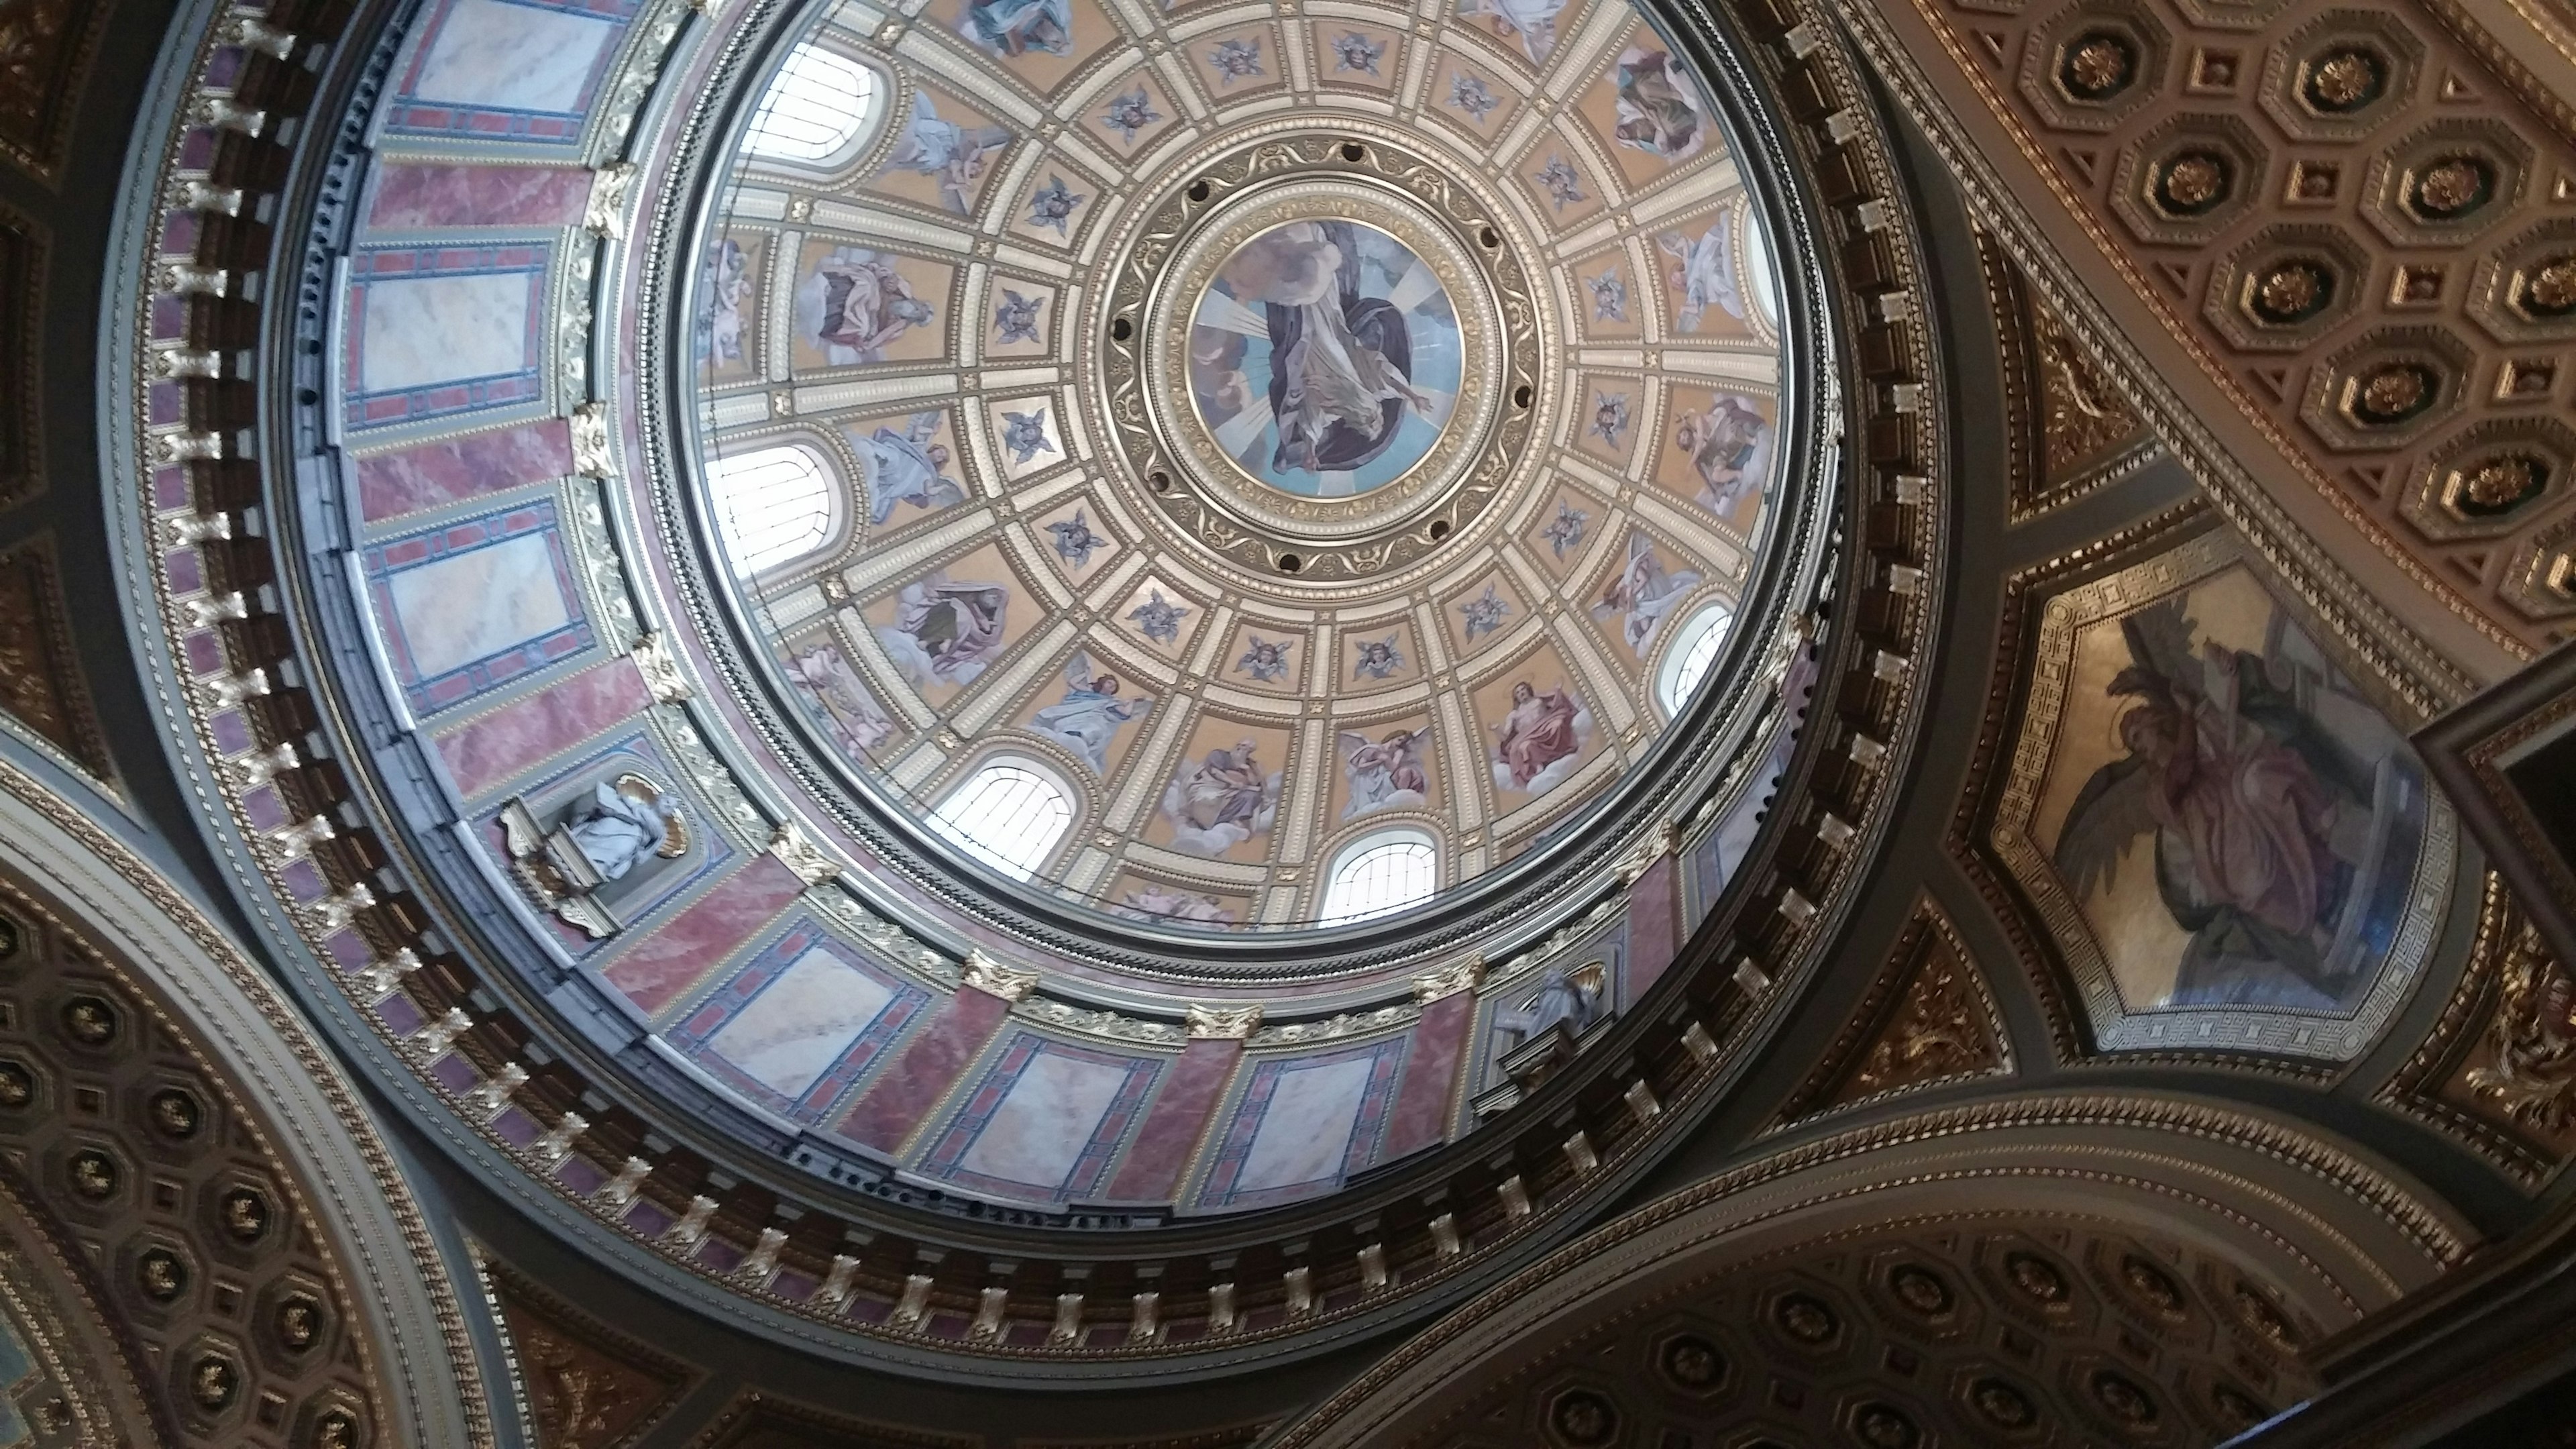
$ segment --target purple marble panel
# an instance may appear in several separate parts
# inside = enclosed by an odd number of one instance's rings
[[[357,484],[363,516],[371,523],[504,490],[570,475],[573,468],[568,419],[550,419],[521,426],[375,455],[356,464]]]
[[[650,707],[653,699],[633,661],[622,657],[603,666],[580,672],[437,737],[437,746],[459,791],[470,798]]]
[[[552,249],[543,243],[366,249],[350,254],[343,360],[344,423],[351,428],[389,425],[538,402],[544,351],[544,289],[552,262]]]
[[[1215,1108],[1222,1099],[1242,1054],[1242,1042],[1231,1039],[1190,1040],[1154,1101],[1111,1186],[1109,1196],[1115,1200],[1168,1201]]]
[[[1248,1208],[1287,1202],[1329,1191],[1377,1157],[1407,1039],[1399,1037],[1363,1046],[1294,1057],[1264,1059],[1254,1066],[1216,1149],[1198,1195],[1199,1207]]]
[[[608,980],[647,1014],[657,1014],[678,999],[735,950],[745,944],[802,893],[805,882],[774,857],[763,853],[681,912],[634,940],[625,942],[619,956],[603,969]]]
[[[552,499],[381,541],[364,551],[364,565],[388,655],[413,709],[423,717],[448,709],[589,649],[596,639],[573,575]]]
[[[970,987],[957,991],[853,1106],[836,1129],[842,1136],[881,1151],[894,1152],[988,1043],[1008,1014],[1009,1002]]]
[[[1387,1130],[1384,1158],[1392,1159],[1438,1143],[1446,1138],[1459,1071],[1474,1016],[1475,998],[1471,992],[1458,992],[1425,1006],[1413,1033],[1414,1043],[1406,1061]]]
[[[367,225],[382,228],[416,228],[506,226],[558,227],[578,224],[585,214],[594,174],[585,168],[523,167],[396,163],[379,167]]]
[[[930,991],[871,961],[857,947],[831,936],[816,918],[797,912],[732,974],[699,999],[668,1032],[668,1041],[726,1084],[762,1105],[803,1122],[816,1122],[827,1116],[882,1062],[933,1001]]]
[[[1667,855],[1657,860],[1640,875],[1630,891],[1628,910],[1629,953],[1626,986],[1630,1003],[1642,996],[1673,962],[1679,951],[1678,903],[1680,863],[1677,857]]]

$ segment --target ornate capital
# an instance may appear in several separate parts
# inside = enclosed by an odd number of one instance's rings
[[[838,877],[842,870],[840,863],[809,838],[792,822],[783,822],[775,828],[768,850],[770,854],[792,871],[809,887],[822,885]]]
[[[1482,982],[1487,962],[1481,954],[1473,954],[1413,979],[1413,986],[1416,1003],[1426,1006],[1448,996],[1475,989]]]
[[[629,653],[657,703],[670,704],[688,700],[694,692],[658,634],[648,633],[638,639]]]
[[[1013,1003],[1020,1002],[1029,996],[1039,982],[1039,973],[1011,968],[979,949],[970,950],[965,960],[962,979],[965,986]]]
[[[614,478],[617,474],[609,424],[609,410],[604,402],[594,400],[580,404],[569,417],[570,445],[573,457],[573,471],[580,476],[603,479]]]
[[[1263,1017],[1263,1007],[1257,1003],[1238,1007],[1223,1007],[1192,1004],[1187,1011],[1187,1032],[1190,1039],[1247,1039],[1258,1029]]]

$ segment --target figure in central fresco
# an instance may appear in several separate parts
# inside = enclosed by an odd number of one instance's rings
[[[1409,247],[1375,228],[1342,219],[1285,223],[1248,241],[1221,264],[1192,320],[1192,384],[1201,417],[1223,449],[1256,478],[1287,491],[1312,496],[1352,496],[1391,481],[1421,459],[1438,439],[1454,401],[1460,365],[1458,326],[1444,287]]]
[[[1361,295],[1358,237],[1349,223],[1328,221],[1289,224],[1251,242],[1223,268],[1227,287],[1239,301],[1266,303],[1271,357],[1269,397],[1278,428],[1272,466],[1314,472],[1350,469],[1384,452],[1407,409],[1428,412],[1429,400],[1409,383],[1410,337],[1400,312],[1388,299]]]

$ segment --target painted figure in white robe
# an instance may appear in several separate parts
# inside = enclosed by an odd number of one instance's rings
[[[1122,682],[1116,675],[1096,670],[1087,652],[1076,652],[1063,673],[1064,694],[1058,703],[1042,707],[1032,716],[1031,728],[1072,748],[1096,773],[1106,774],[1108,751],[1122,725],[1144,716],[1153,702],[1145,698],[1121,699]]]
[[[917,95],[913,116],[886,167],[934,177],[950,208],[962,215],[972,211],[972,198],[987,166],[989,154],[1008,146],[1014,137],[1007,128],[996,126],[967,126],[939,118],[930,95]]]
[[[1425,742],[1420,731],[1397,728],[1373,742],[1360,733],[1340,732],[1336,739],[1343,758],[1350,798],[1340,817],[1347,820],[1384,810],[1421,807],[1427,799],[1428,775],[1421,756]]]
[[[1222,274],[1228,292],[1245,306],[1264,305],[1271,353],[1269,399],[1278,432],[1272,467],[1318,473],[1353,470],[1386,451],[1407,411],[1428,413],[1433,403],[1410,383],[1411,339],[1403,314],[1392,301],[1361,295],[1358,238],[1349,222],[1293,222],[1254,239],[1227,261]]]
[[[881,426],[864,438],[853,433],[850,440],[860,457],[869,500],[871,523],[882,525],[889,521],[898,503],[910,503],[925,510],[943,508],[964,501],[964,485],[944,472],[952,460],[949,448],[933,441],[944,416],[935,411],[912,415],[903,433]]]
[[[1490,19],[1505,32],[1519,40],[1528,58],[1534,63],[1544,62],[1552,51],[1556,38],[1557,21],[1566,0],[1461,0],[1460,15]]]
[[[1696,241],[1675,230],[1658,234],[1658,246],[1670,263],[1665,274],[1677,300],[1676,323],[1682,332],[1696,332],[1707,309],[1712,306],[1742,322],[1748,314],[1736,266],[1730,213],[1722,212]]]
[[[1621,634],[1628,646],[1642,657],[1646,645],[1664,619],[1702,579],[1700,573],[1690,570],[1667,570],[1656,553],[1650,537],[1641,530],[1631,530],[1626,563],[1610,581],[1592,612],[1597,620],[1621,619]]]
[[[1069,0],[970,0],[959,26],[962,34],[994,55],[1009,57],[1037,51],[1060,56],[1070,52],[1072,20]]]

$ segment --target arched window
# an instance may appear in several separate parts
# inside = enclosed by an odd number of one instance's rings
[[[1367,836],[1345,848],[1334,861],[1320,915],[1323,924],[1348,923],[1394,912],[1429,898],[1436,891],[1438,876],[1436,844],[1427,836],[1416,831],[1389,831]]]
[[[1743,218],[1745,267],[1749,293],[1764,322],[1775,328],[1779,325],[1778,283],[1766,229],[1747,207]]]
[[[1658,672],[1657,699],[1667,717],[1676,716],[1694,695],[1715,661],[1730,631],[1731,612],[1723,603],[1709,603],[1691,615],[1678,630]]]
[[[811,447],[786,444],[715,459],[709,469],[718,529],[737,574],[748,577],[813,553],[830,536],[832,519],[832,479],[825,462]]]
[[[1030,878],[1070,828],[1074,813],[1069,791],[1048,772],[1023,759],[1008,756],[987,763],[940,802],[930,817],[933,827],[978,860],[1018,880]]]
[[[821,167],[846,159],[877,109],[879,85],[875,72],[849,59],[809,44],[797,44],[764,95],[746,143],[752,156]]]

